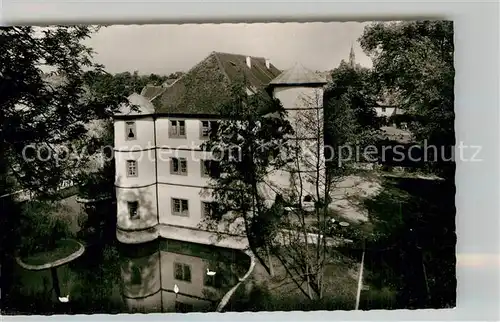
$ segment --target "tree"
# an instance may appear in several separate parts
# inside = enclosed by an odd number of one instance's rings
[[[373,76],[370,69],[359,66],[354,66],[342,61],[338,67],[331,71],[331,76],[332,80],[328,85],[325,94],[325,101],[344,100],[352,109],[358,125],[366,129],[378,129],[379,126],[374,108],[377,104],[377,88],[374,84]]]
[[[92,50],[81,43],[99,28],[89,26],[39,27],[20,26],[18,27],[1,27],[0,32],[0,42],[2,46],[0,58],[0,120],[2,125],[0,133],[0,169],[2,205],[1,215],[2,237],[2,276],[9,276],[12,265],[12,256],[22,239],[30,238],[20,234],[20,210],[10,195],[14,189],[29,189],[40,202],[46,199],[57,199],[56,190],[64,180],[72,179],[79,169],[76,165],[77,159],[67,157],[76,151],[71,151],[71,143],[78,139],[88,131],[85,126],[91,120],[110,116],[125,99],[122,95],[116,95],[112,92],[90,95],[83,76],[89,71],[97,75],[105,74],[102,67],[92,61]]]
[[[212,179],[210,186],[211,195],[216,202],[216,209],[206,221],[207,224],[219,224],[223,222],[230,222],[241,225],[248,238],[249,243],[252,250],[264,266],[269,270],[261,255],[262,247],[273,236],[266,236],[262,234],[264,226],[257,224],[263,222],[264,216],[268,214],[272,202],[267,185],[269,173],[282,167],[285,163],[288,147],[287,137],[292,131],[290,124],[284,118],[285,112],[279,101],[270,97],[264,91],[253,95],[247,95],[242,84],[238,83],[231,87],[231,100],[220,107],[222,118],[215,130],[211,132],[209,141],[203,145],[204,149],[211,151],[218,163],[211,162],[220,174],[217,178]],[[267,231],[265,235],[269,235],[273,232]]]
[[[437,155],[430,155],[427,165],[438,174],[451,180],[454,175],[454,162],[445,160],[450,156],[455,143],[454,122],[454,62],[453,21],[417,21],[414,22],[376,23],[366,27],[360,41],[362,48],[372,58],[374,78],[381,89],[389,90],[399,97],[399,104],[406,114],[410,115],[412,120],[409,124],[409,128],[419,143],[427,142],[428,146],[434,145],[439,151],[445,150],[444,158]]]
[[[279,227],[284,233],[284,242],[274,249],[274,254],[280,260],[299,287],[305,282],[307,289],[302,291],[311,299],[322,298],[325,280],[323,275],[325,268],[332,260],[332,247],[340,240],[332,236],[331,212],[330,207],[332,200],[331,193],[350,175],[358,171],[356,165],[360,161],[355,154],[357,145],[365,145],[370,143],[379,126],[373,107],[376,101],[376,91],[371,82],[371,72],[367,69],[343,62],[332,73],[332,82],[328,84],[323,95],[322,91],[317,91],[312,95],[302,97],[302,107],[307,108],[294,113],[292,120],[296,138],[309,138],[294,140],[292,162],[288,164],[288,170],[291,174],[290,189],[284,195],[287,200],[297,207],[287,216],[283,216]],[[313,208],[305,207],[305,196],[315,203]],[[313,239],[313,230],[317,237]],[[324,105],[323,109],[315,108]]]
[[[155,74],[145,75],[139,75],[138,70],[131,74],[130,72],[123,72],[112,75],[108,73],[97,73],[93,71],[89,71],[85,75],[86,84],[91,88],[93,92],[104,94],[114,93],[122,95],[126,97],[135,92],[140,93],[144,87],[144,86],[149,85],[161,86],[171,76],[163,76]]]
[[[284,215],[278,216],[282,219],[279,224],[280,236],[279,242],[271,242],[272,252],[281,262],[295,283],[309,299],[321,298],[323,293],[323,274],[328,258],[327,239],[319,236],[325,237],[329,228],[327,208],[330,199],[329,194],[331,186],[327,176],[324,154],[324,116],[323,109],[316,107],[321,106],[323,98],[323,91],[317,90],[310,95],[300,97],[302,110],[292,111],[293,115],[289,115],[295,132],[292,140],[291,161],[283,168],[289,175],[290,181],[288,186],[282,188],[283,200],[289,205],[294,205],[293,210]],[[306,198],[310,198],[309,203],[314,202],[314,209],[305,209]],[[311,240],[310,235],[314,228],[318,238]],[[303,282],[305,282],[306,290],[302,290]],[[312,295],[314,290],[316,296]]]
[[[0,54],[0,65],[2,77],[0,85],[1,96],[0,101],[1,108],[0,117],[2,124],[2,150],[4,154],[2,159],[6,164],[10,172],[22,186],[35,191],[38,195],[47,197],[52,193],[62,180],[71,178],[67,170],[73,165],[75,160],[65,160],[65,150],[55,150],[55,146],[73,141],[86,132],[85,126],[90,120],[110,115],[125,98],[108,92],[104,95],[89,95],[84,80],[85,71],[90,70],[97,76],[104,73],[101,66],[92,62],[92,50],[81,43],[98,28],[90,27],[5,27],[0,30],[3,50]],[[35,151],[40,151],[41,157],[37,157]],[[31,145],[35,148],[26,150]]]
[[[307,289],[304,293],[311,299],[315,297],[322,298],[325,280],[323,275],[326,265],[332,262],[332,247],[341,240],[332,236],[331,212],[330,207],[332,200],[331,194],[346,177],[356,171],[355,166],[358,160],[354,156],[355,145],[365,141],[372,131],[367,127],[371,122],[368,116],[372,115],[369,106],[366,102],[362,108],[359,103],[364,97],[355,93],[354,90],[363,91],[362,84],[352,84],[341,76],[352,76],[354,73],[342,73],[334,71],[338,77],[336,83],[330,85],[330,98],[325,107],[326,113],[316,107],[321,106],[323,98],[322,91],[316,91],[311,95],[302,97],[302,107],[306,108],[295,113],[293,119],[295,134],[298,139],[294,141],[293,162],[289,163],[287,169],[291,174],[290,190],[284,194],[289,202],[297,207],[287,216],[283,216],[280,228],[286,230],[284,241],[275,250],[275,254],[293,277],[306,283]],[[315,203],[313,208],[306,206],[305,196]],[[364,107],[369,113],[362,113]],[[318,238],[312,238],[313,231]],[[331,137],[325,139],[327,132]],[[295,283],[300,287],[304,283]],[[329,144],[325,147],[326,139]],[[299,138],[309,138],[304,140]]]
[[[380,91],[392,92],[405,113],[409,128],[418,143],[436,147],[435,152],[430,149],[428,159],[423,162],[429,170],[439,175],[443,180],[421,180],[414,178],[400,178],[396,183],[386,180],[384,190],[367,204],[377,238],[368,247],[372,248],[369,255],[376,258],[372,263],[381,262],[380,258],[390,258],[389,266],[398,278],[392,281],[399,288],[398,297],[400,307],[452,307],[455,303],[456,288],[455,269],[455,212],[454,161],[447,161],[455,142],[453,123],[454,111],[453,23],[448,21],[420,21],[416,22],[378,23],[366,27],[360,41],[364,51],[373,58],[373,74]]]

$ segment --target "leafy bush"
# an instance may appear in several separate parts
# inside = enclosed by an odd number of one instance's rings
[[[70,225],[70,217],[59,212],[62,206],[57,203],[34,201],[25,203],[22,207],[19,233],[20,235],[20,242],[19,249],[22,254],[27,254],[50,250],[56,246],[56,241],[62,239],[67,238],[71,236]]]

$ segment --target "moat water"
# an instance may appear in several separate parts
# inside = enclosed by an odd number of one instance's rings
[[[250,265],[250,260],[248,256],[239,251],[169,240],[159,240],[148,244],[134,245],[96,246],[88,247],[81,257],[67,264],[56,268],[61,297],[70,297],[66,303],[61,303],[55,290],[50,270],[30,271],[16,266],[11,290],[9,296],[8,307],[4,307],[4,314],[61,314],[130,313],[211,312],[215,311],[222,298],[246,273]]]

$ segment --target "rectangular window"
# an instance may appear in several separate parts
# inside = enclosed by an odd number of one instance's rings
[[[218,178],[220,175],[219,162],[210,160],[201,160],[201,176],[203,177],[207,177]]]
[[[187,174],[187,160],[185,158],[181,158],[180,163],[180,172],[183,174]]]
[[[127,140],[135,140],[136,138],[136,131],[135,122],[126,122],[126,128],[125,126],[126,132],[125,131],[126,139]]]
[[[384,107],[381,108],[382,112],[386,112],[386,108]]]
[[[193,305],[190,304],[177,301],[175,301],[175,312],[178,313],[188,313],[193,311]]]
[[[171,120],[170,123],[170,137],[177,138],[185,138],[186,136],[186,130],[185,121],[183,120]]]
[[[191,268],[189,265],[181,263],[175,263],[174,261],[174,277],[175,279],[180,281],[191,282]]]
[[[134,160],[127,160],[127,176],[130,177],[137,177],[138,175],[137,162]]]
[[[183,199],[172,198],[172,211],[173,215],[180,216],[189,216],[188,201],[189,200]]]
[[[178,121],[179,125],[179,134],[180,136],[184,136],[184,138],[186,134],[185,127],[185,121]]]
[[[139,218],[138,207],[138,202],[136,201],[132,201],[134,202],[129,202],[127,203],[128,207],[129,217],[131,219],[137,219]]]
[[[187,175],[187,159],[185,158],[172,158],[171,161],[171,174],[183,175]]]

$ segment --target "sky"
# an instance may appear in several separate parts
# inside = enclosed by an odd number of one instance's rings
[[[213,51],[226,52],[267,58],[278,68],[284,70],[298,62],[310,69],[323,71],[330,70],[338,66],[342,59],[347,60],[352,44],[356,55],[356,61],[363,66],[370,67],[372,62],[363,52],[356,40],[361,36],[366,23],[350,22],[333,22],[327,23],[316,22],[312,23],[197,24],[159,25],[116,25],[103,28],[86,42],[96,53],[94,57],[97,62],[103,64],[108,72],[113,73],[138,70],[140,75],[153,73],[165,75],[178,71],[186,71],[202,60]]]

